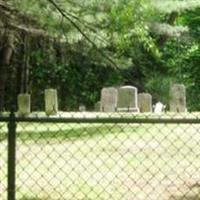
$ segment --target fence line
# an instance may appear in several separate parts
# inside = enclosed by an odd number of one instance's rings
[[[8,144],[8,149],[7,153],[8,157],[7,172],[7,200],[16,200],[16,150],[17,152],[16,143],[17,139],[16,135],[17,125],[19,123],[35,123],[46,124],[44,123],[51,124],[79,124],[114,124],[115,126],[118,124],[126,124],[132,128],[130,124],[137,124],[140,126],[147,124],[151,124],[153,126],[157,124],[165,125],[170,124],[177,124],[177,126],[184,124],[190,125],[191,124],[200,124],[200,118],[180,118],[182,117],[174,118],[170,118],[156,117],[158,118],[140,117],[135,116],[129,117],[101,117],[91,117],[87,118],[79,117],[73,117],[69,118],[63,117],[23,117],[17,116],[12,112],[9,117],[4,117],[0,116],[0,122],[5,122],[8,126],[7,138]],[[195,131],[198,132],[198,127],[195,127]],[[121,129],[122,132],[125,131],[122,127]],[[196,141],[198,146],[200,141]],[[108,130],[112,130],[113,126]],[[148,128],[145,130],[148,132]],[[184,128],[183,131],[187,131]],[[129,136],[126,136],[128,140]],[[191,141],[193,141],[193,138],[191,138]],[[87,128],[85,131],[88,132]],[[119,140],[119,142],[124,142]],[[97,131],[100,131],[97,129],[96,127]]]
[[[15,122],[21,122],[50,123],[123,123],[127,124],[131,123],[136,124],[200,124],[200,118],[172,118],[174,117],[168,118],[162,118],[156,117],[158,118],[153,118],[145,117],[141,118],[131,117],[133,118],[127,117],[107,117],[99,117],[87,118],[79,117],[81,118],[73,117],[69,118],[61,117],[18,117],[14,117]],[[0,122],[9,122],[11,118],[7,117],[0,117]]]

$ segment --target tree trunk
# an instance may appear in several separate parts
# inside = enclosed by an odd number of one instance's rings
[[[176,11],[172,12],[168,17],[167,22],[169,25],[174,25],[178,16],[178,12],[174,12]],[[169,38],[169,36],[167,35],[162,35],[158,40],[158,45],[161,46],[162,46],[166,43]]]
[[[22,71],[21,87],[21,91],[19,92],[23,93],[27,93],[28,92],[28,88],[29,72],[29,39],[27,35],[24,35],[23,40],[23,53],[22,57],[23,55]]]
[[[7,69],[10,64],[11,59],[13,51],[13,35],[12,37],[11,33],[5,32],[5,34],[3,40],[3,45],[0,51],[0,111],[4,111],[5,105],[5,90],[7,74]]]
[[[21,44],[19,57],[21,58],[19,64],[18,62],[17,75],[17,85],[16,87],[18,94],[21,93],[27,93],[28,91],[29,72],[29,39],[27,35],[25,34],[21,37],[23,37],[23,43]]]

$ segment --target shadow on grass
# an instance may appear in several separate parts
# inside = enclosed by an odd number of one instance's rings
[[[53,200],[51,198],[47,197],[40,198],[38,197],[27,197],[25,196],[19,199],[20,200]]]
[[[23,141],[31,140],[36,141],[47,139],[66,139],[70,140],[77,139],[90,138],[98,136],[104,136],[109,134],[113,134],[126,133],[127,135],[127,130],[126,130],[119,124],[99,124],[101,125],[97,125],[91,126],[91,125],[80,127],[73,127],[67,130],[62,130],[62,129],[54,131],[49,130],[47,131],[20,131],[18,134],[18,138],[22,140]],[[140,128],[139,126],[135,126],[130,129],[128,133],[133,133],[137,132],[137,134]]]
[[[0,142],[1,142],[7,138],[7,133],[3,132],[4,133],[0,133]]]
[[[170,199],[168,200],[200,200],[200,196],[198,195],[192,195],[188,196],[182,195],[184,196],[174,196],[170,197]]]
[[[24,198],[19,199],[22,200],[46,200],[48,199],[35,198],[28,198],[24,197]]]
[[[192,185],[190,188],[190,194],[188,193],[186,193],[182,195],[173,195],[168,199],[171,200],[200,200],[200,187],[199,183]],[[198,192],[192,192],[191,191],[194,191],[195,188]]]
[[[174,196],[170,197],[170,199],[168,200],[200,200],[200,195],[190,195],[186,196],[188,195],[185,195],[181,196]]]
[[[6,139],[7,138],[7,134],[5,130],[7,126],[5,123],[0,123],[0,142]]]

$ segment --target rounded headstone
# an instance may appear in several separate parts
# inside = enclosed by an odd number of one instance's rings
[[[138,105],[140,112],[152,112],[152,98],[151,94],[147,93],[139,93],[138,96]]]
[[[53,89],[46,89],[45,92],[45,111],[47,115],[56,115],[58,111],[58,105],[57,94],[57,90]]]
[[[157,102],[154,106],[154,113],[159,114],[163,113],[165,110],[166,106],[162,103],[161,102]]]
[[[123,86],[118,89],[118,96],[117,107],[117,111],[132,111],[137,112],[139,111],[138,104],[138,99],[137,88],[133,86]]]
[[[82,104],[80,105],[79,106],[79,111],[81,112],[85,112],[86,110],[86,106]]]
[[[94,106],[94,110],[97,112],[99,112],[101,107],[101,102],[99,101],[97,102],[96,102]]]

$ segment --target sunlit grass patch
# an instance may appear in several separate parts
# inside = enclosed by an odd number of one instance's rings
[[[199,125],[165,124],[82,124],[78,123],[58,124],[35,123],[31,124],[19,123],[17,137],[17,165],[16,169],[17,177],[16,181],[17,189],[17,198],[21,200],[31,199],[38,200],[42,199],[46,200],[63,199],[69,200],[74,199],[113,199],[117,200],[126,199],[169,199],[173,192],[176,195],[182,184],[186,188],[190,185],[200,180],[200,172],[196,169],[200,169],[200,161],[199,156],[200,148],[199,144],[200,142]],[[6,185],[5,178],[2,183]]]

